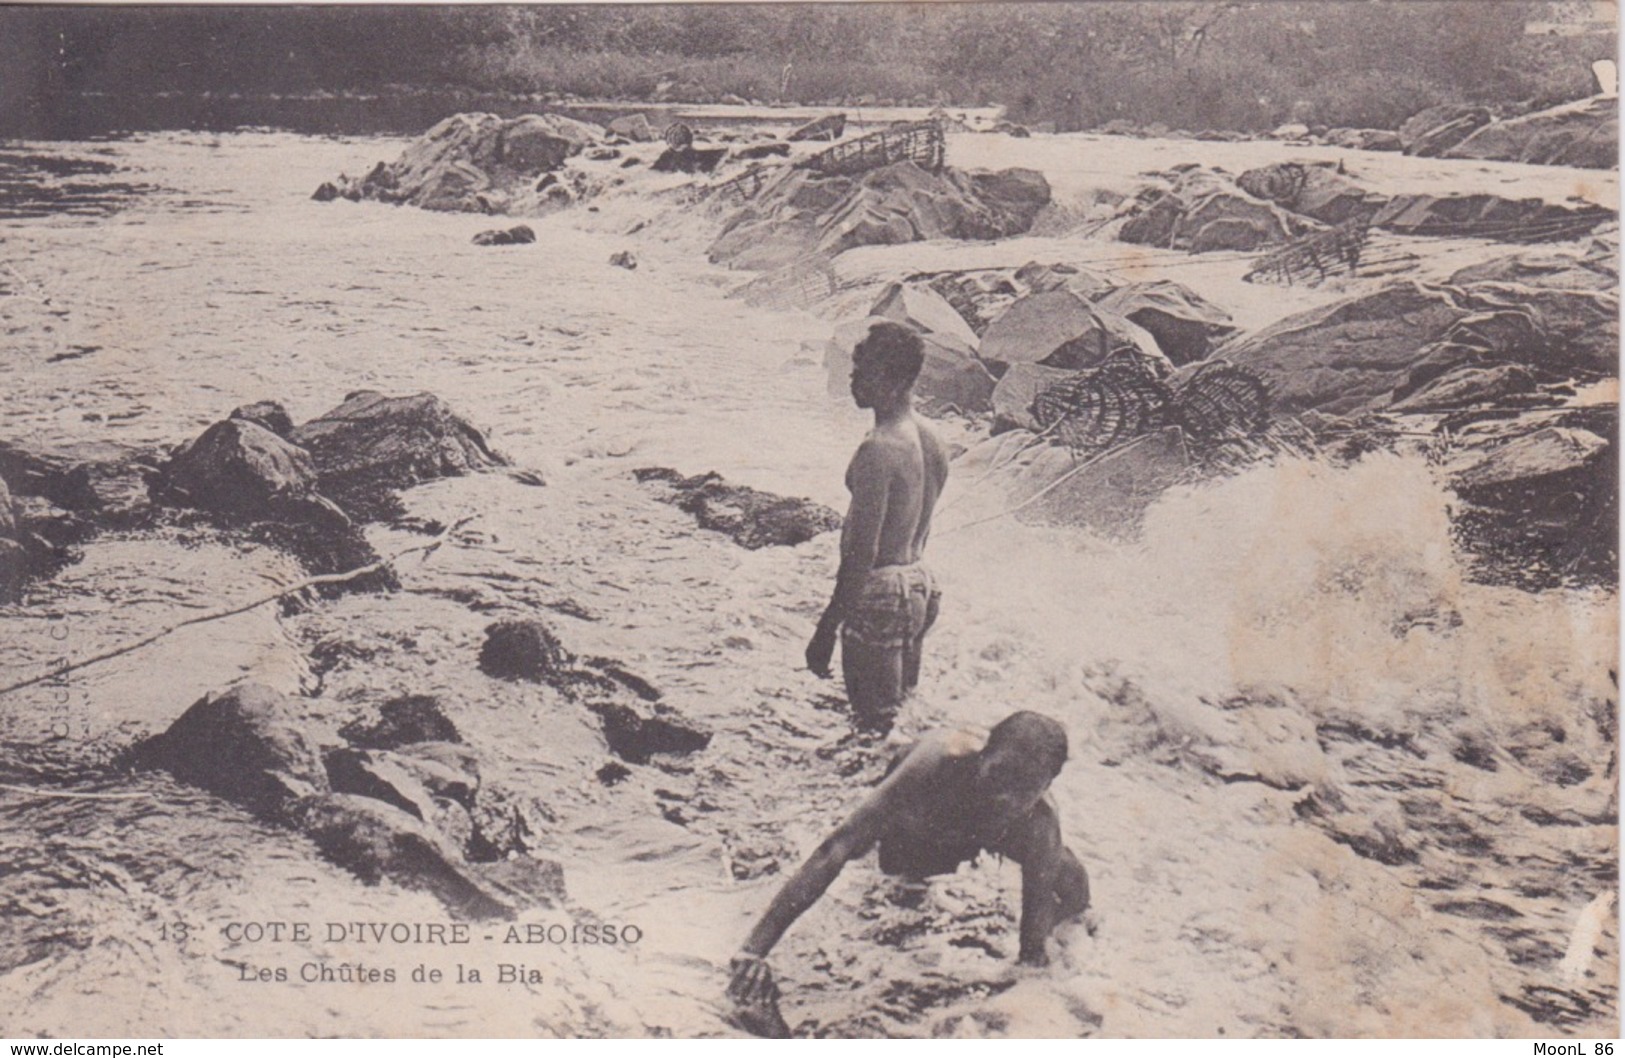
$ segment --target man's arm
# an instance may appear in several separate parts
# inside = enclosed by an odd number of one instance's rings
[[[840,566],[833,595],[818,623],[817,629],[806,653],[808,667],[819,676],[828,676],[836,633],[849,612],[866,575],[874,566],[878,552],[889,491],[889,462],[882,442],[870,437],[862,443],[854,456],[848,475],[852,496],[842,530]]]
[[[1035,805],[1023,829],[1018,848],[1012,851],[1022,864],[1022,903],[1019,962],[1035,966],[1047,965],[1046,939],[1060,918],[1060,903],[1056,891],[1065,852],[1056,811],[1046,798]]]
[[[870,794],[864,801],[814,852],[781,888],[742,946],[743,953],[764,958],[793,923],[820,898],[848,862],[866,852],[879,837],[896,795],[889,780]]]

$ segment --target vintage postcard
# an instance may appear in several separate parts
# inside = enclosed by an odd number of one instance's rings
[[[1618,1035],[1618,112],[1616,7],[1595,2],[1149,2],[0,8],[0,1036],[15,1037],[1514,1037],[1554,1042]]]

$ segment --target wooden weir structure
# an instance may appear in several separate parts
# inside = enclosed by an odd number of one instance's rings
[[[939,172],[945,163],[945,141],[941,124],[936,119],[897,125],[842,142],[794,163],[790,168],[805,169],[829,176],[853,176],[905,160],[931,172]],[[768,179],[783,171],[782,167],[756,166],[711,189],[707,196],[745,201],[757,194]]]

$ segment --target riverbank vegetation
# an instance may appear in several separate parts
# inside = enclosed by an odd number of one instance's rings
[[[87,94],[363,92],[402,86],[641,102],[1004,105],[1018,121],[1053,122],[1062,131],[1122,121],[1189,129],[1267,130],[1283,122],[1391,128],[1425,106],[1448,102],[1543,106],[1595,92],[1591,63],[1615,55],[1616,27],[1587,3],[1450,2],[1211,2],[1000,4],[542,6],[538,7],[52,8],[0,10],[0,96],[38,109],[66,96]]]

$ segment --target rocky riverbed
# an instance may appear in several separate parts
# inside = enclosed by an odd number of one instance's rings
[[[399,156],[408,142],[239,132],[7,147],[47,203],[7,214],[0,312],[10,340],[5,442],[125,471],[80,475],[52,494],[1,467],[23,517],[59,527],[52,564],[1,611],[7,685],[202,615],[245,605],[319,571],[308,553],[214,511],[144,510],[145,482],[234,408],[274,398],[298,432],[364,390],[396,398],[431,390],[505,460],[402,488],[385,504],[334,495],[360,540],[337,569],[445,538],[393,565],[393,582],[296,596],[179,630],[145,648],[0,697],[0,859],[9,865],[0,971],[6,1035],[732,1035],[721,1000],[727,960],[774,888],[884,767],[884,748],[853,731],[837,689],[798,669],[836,560],[834,533],[752,533],[742,524],[783,496],[841,509],[841,468],[865,423],[826,391],[830,334],[906,276],[1068,261],[1126,280],[1175,280],[1228,315],[1241,343],[1288,317],[1375,291],[1389,278],[1281,288],[1242,282],[1250,260],[1119,243],[1083,224],[1091,210],[1188,160],[1240,172],[1334,148],[1073,136],[949,135],[948,165],[1039,171],[1054,200],[1024,236],[863,246],[834,256],[821,297],[729,297],[753,277],[706,262],[724,215],[683,197],[687,174],[652,174],[525,217],[535,243],[475,246],[492,217],[309,198],[321,183]],[[1062,929],[1048,970],[1014,968],[1018,871],[987,861],[911,894],[856,864],[776,952],[788,1022],[800,1035],[1531,1036],[1607,1031],[1618,1022],[1616,597],[1605,581],[1485,582],[1456,525],[1456,468],[1423,445],[1381,444],[1365,454],[1306,447],[1159,487],[1126,535],[1004,514],[1031,486],[985,440],[992,416],[955,410],[940,421],[960,456],[930,550],[948,600],[900,735],[947,723],[985,726],[1021,706],[1065,722],[1074,753],[1055,789],[1068,841],[1091,871],[1101,930]],[[334,843],[332,818],[280,819],[129,758],[201,699],[246,678],[277,697],[353,784],[360,753],[374,794],[388,754],[430,742],[461,746],[513,825],[504,850],[557,871],[495,919],[469,914],[405,874],[363,870]],[[1384,195],[1480,190],[1525,199],[1615,201],[1615,173],[1358,152],[1350,172]],[[1516,248],[1463,236],[1410,243],[1417,281],[1441,281]],[[493,625],[541,621],[565,666],[514,671],[487,656]],[[387,747],[366,735],[412,700],[431,700],[452,731]],[[467,946],[388,942],[342,923],[471,923]],[[594,695],[709,735],[635,749],[626,715]],[[313,922],[307,939],[250,941],[230,923]],[[617,926],[620,944],[547,943],[549,927]],[[1579,387],[1577,404],[1617,403],[1617,386],[1598,378]],[[717,496],[707,473],[756,492]]]

